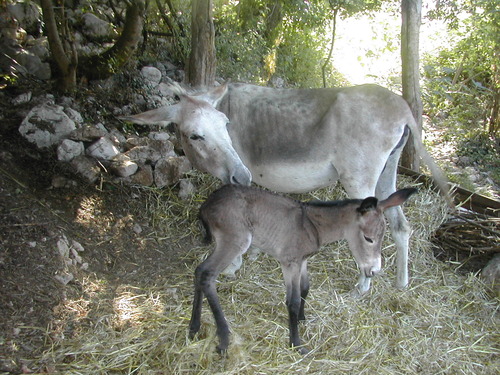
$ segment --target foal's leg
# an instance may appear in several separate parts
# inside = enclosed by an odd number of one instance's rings
[[[299,348],[302,344],[299,335],[298,326],[299,318],[299,314],[301,307],[301,288],[300,284],[301,278],[300,274],[301,264],[297,263],[282,264],[282,269],[286,287],[286,304],[288,309],[289,319],[289,330],[290,338],[289,342],[291,347],[297,347],[299,352],[307,355],[308,351],[305,347]]]
[[[221,306],[216,289],[215,281],[220,272],[227,267],[236,256],[240,255],[246,251],[250,245],[251,241],[251,234],[244,234],[236,238],[225,240],[214,234],[216,239],[217,245],[213,253],[195,269],[195,295],[193,303],[193,307],[189,330],[190,337],[194,337],[200,327],[201,310],[203,295],[205,295],[209,304],[215,320],[217,328],[217,334],[220,342],[216,349],[220,353],[226,352],[229,344],[229,337],[230,331]]]
[[[301,320],[305,320],[304,308],[305,302],[306,299],[308,294],[310,285],[309,280],[307,269],[307,260],[304,260],[301,267],[300,274],[301,279],[300,279],[301,301],[298,319]]]
[[[195,270],[194,293],[193,303],[192,310],[191,318],[189,326],[189,338],[192,339],[200,329],[201,321],[201,314],[203,298],[204,297],[201,284],[201,279],[202,269],[200,264]]]

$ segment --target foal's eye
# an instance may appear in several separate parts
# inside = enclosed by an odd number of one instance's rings
[[[373,240],[370,238],[366,236],[364,236],[364,239],[369,243],[373,243]]]
[[[200,135],[195,134],[193,134],[188,137],[192,140],[204,140],[204,137]]]

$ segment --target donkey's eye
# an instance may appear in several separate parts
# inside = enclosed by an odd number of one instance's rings
[[[373,243],[373,240],[370,238],[366,236],[364,236],[364,239],[369,243]]]
[[[188,137],[192,140],[204,140],[204,137],[200,135],[195,134],[193,134]]]

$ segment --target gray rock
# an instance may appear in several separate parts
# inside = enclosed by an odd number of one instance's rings
[[[75,123],[64,113],[62,106],[53,105],[48,103],[34,107],[22,122],[19,128],[20,134],[30,142],[35,144],[40,148],[47,148],[58,143],[63,139],[68,137],[70,133],[76,129]]]
[[[42,80],[49,80],[51,77],[51,72],[49,63],[43,62],[40,57],[26,50],[21,50],[15,57],[16,61],[25,68],[26,72]]]
[[[74,121],[76,125],[81,125],[84,121],[82,115],[77,111],[72,108],[67,108],[63,111],[67,114],[70,119]]]
[[[488,263],[484,269],[482,270],[481,275],[487,285],[492,288],[495,293],[496,293],[497,297],[500,297],[500,253],[497,253]]]
[[[19,26],[26,30],[29,34],[37,35],[41,33],[41,25],[42,27],[41,18],[41,10],[39,6],[35,2],[31,1],[24,2],[19,2],[12,4],[7,5],[8,12],[19,22]]]
[[[103,160],[110,161],[120,153],[116,146],[115,146],[114,142],[107,137],[102,137],[95,142],[86,149],[86,154],[95,158],[99,160]]]
[[[30,91],[27,92],[19,95],[17,97],[12,100],[12,104],[15,106],[27,103],[31,100],[32,96],[32,92]]]
[[[83,33],[89,38],[93,40],[97,40],[110,39],[116,36],[116,32],[111,24],[99,18],[91,13],[86,13],[82,15],[83,25]]]
[[[75,141],[92,142],[98,139],[107,136],[108,132],[97,127],[93,125],[85,125],[75,130],[68,135],[68,139],[69,138]]]
[[[191,169],[191,165],[187,158],[183,156],[177,156],[173,157],[163,158],[156,163],[154,171],[154,175],[155,185],[159,187],[169,186],[179,182],[183,175]]]
[[[143,186],[152,186],[154,182],[153,171],[151,166],[149,165],[141,165],[140,167],[139,165],[139,170],[127,180],[130,183]]]
[[[87,181],[93,183],[97,181],[100,175],[100,169],[95,159],[84,155],[80,155],[72,160],[70,164],[77,174]]]
[[[59,161],[69,162],[78,156],[84,154],[84,146],[82,142],[76,142],[69,139],[64,139],[61,143],[57,148],[57,157]]]
[[[161,71],[158,69],[154,67],[150,66],[146,66],[141,69],[141,74],[144,78],[147,84],[152,87],[156,87],[160,82],[162,77]]]
[[[128,177],[136,173],[139,167],[137,163],[131,160],[130,158],[123,154],[120,154],[115,157],[111,163],[110,168],[112,172],[116,175],[120,177]]]

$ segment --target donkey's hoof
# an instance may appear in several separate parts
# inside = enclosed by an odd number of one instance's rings
[[[407,280],[406,282],[398,282],[400,281],[396,282],[396,288],[399,290],[404,290],[408,288],[408,284]]]
[[[360,291],[357,287],[355,288],[349,292],[349,296],[355,299],[358,299],[360,298],[365,294],[361,292]]]

